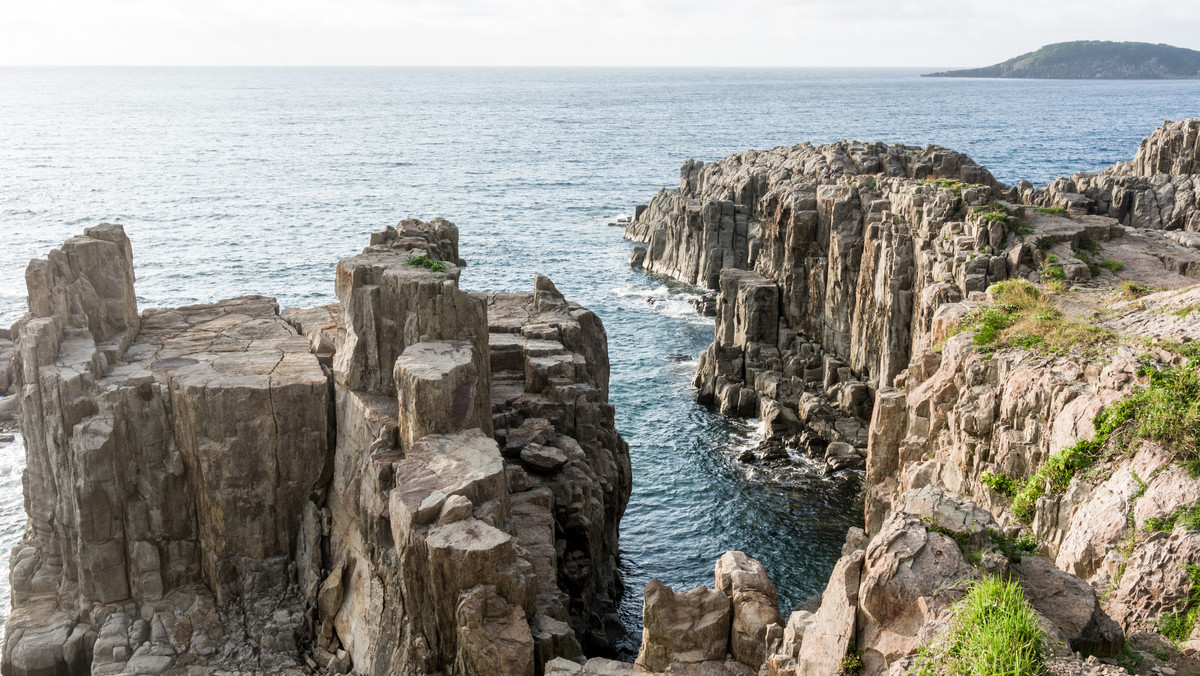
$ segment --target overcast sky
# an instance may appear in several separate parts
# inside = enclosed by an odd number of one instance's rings
[[[1080,39],[1147,41],[1200,49],[1200,3],[1193,0],[359,0],[0,0],[0,65],[592,65],[741,66],[984,66],[1053,42]]]

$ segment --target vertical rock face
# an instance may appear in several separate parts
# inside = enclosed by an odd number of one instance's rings
[[[530,674],[547,659],[607,649],[620,627],[614,612],[621,587],[616,565],[617,529],[631,486],[628,448],[616,432],[607,399],[608,357],[603,327],[595,315],[563,298],[546,278],[537,279],[534,294],[471,295],[458,290],[457,230],[451,223],[410,221],[373,236],[370,248],[338,265],[339,305],[280,313],[273,299],[256,296],[137,314],[130,244],[119,226],[93,228],[29,267],[30,313],[16,326],[13,362],[28,457],[26,535],[11,555],[13,602],[2,659],[5,674],[161,673],[178,666],[193,672]]]
[[[330,601],[319,608],[317,640],[321,652],[347,651],[356,673],[527,673],[551,658],[608,650],[621,626],[614,613],[621,589],[616,565],[617,527],[632,485],[627,447],[616,432],[607,399],[608,361],[605,332],[596,315],[563,299],[548,279],[538,277],[533,294],[467,294],[457,289],[456,238],[442,238],[438,247],[410,232],[415,225],[405,222],[400,231],[376,235],[366,252],[339,264],[340,317],[333,366],[338,426],[335,465],[327,496],[312,522],[328,543],[312,564],[327,572],[321,590]]]
[[[16,357],[28,466],[25,485],[29,518],[24,540],[13,549],[13,604],[3,662],[9,673],[89,672],[156,667],[158,673],[187,653],[196,663],[282,670],[300,665],[293,634],[302,626],[302,607],[288,571],[303,504],[322,478],[330,458],[327,431],[327,380],[305,342],[279,317],[272,299],[254,297],[136,315],[130,245],[119,226],[100,226],[29,266],[30,313],[17,324]]]
[[[1020,574],[1025,593],[1055,640],[1076,651],[1103,656],[1120,652],[1124,632],[1154,631],[1158,617],[1190,608],[1183,574],[1195,551],[1196,530],[1152,534],[1146,523],[1162,524],[1200,500],[1195,479],[1183,480],[1176,453],[1152,443],[1135,447],[1036,500],[1028,525],[1012,514],[1012,501],[990,486],[987,474],[1025,481],[1061,450],[1090,435],[1096,413],[1142,384],[1138,363],[1180,364],[1179,356],[1156,348],[1110,348],[1098,362],[1082,348],[979,350],[972,333],[961,333],[963,318],[995,301],[990,285],[1013,277],[1039,284],[1058,274],[1068,313],[1133,338],[1195,341],[1196,280],[1200,279],[1200,241],[1187,232],[1159,233],[1145,228],[1190,228],[1198,121],[1168,124],[1145,141],[1134,162],[1037,191],[1026,184],[1007,190],[966,158],[942,150],[937,169],[912,167],[930,152],[850,143],[743,153],[709,165],[685,164],[679,191],[664,191],[627,229],[627,237],[648,243],[645,269],[718,290],[714,342],[700,357],[695,382],[698,399],[728,414],[760,417],[771,437],[824,458],[828,470],[865,469],[865,532],[851,533],[821,602],[769,627],[745,646],[761,646],[769,675],[835,673],[853,643],[867,674],[901,673],[910,657],[948,628],[954,603],[981,574]],[[1168,289],[1096,316],[1069,305],[1077,301],[1103,307],[1118,280],[1087,260],[1091,255],[1124,266],[1123,278]],[[740,258],[737,247],[709,235],[721,199],[743,207],[754,241]],[[1011,537],[1020,531],[1038,537],[1037,556],[1016,556]],[[1113,194],[1109,203],[1095,196],[1094,186]]]

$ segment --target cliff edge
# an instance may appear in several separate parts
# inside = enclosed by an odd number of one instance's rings
[[[1147,673],[1159,666],[1181,667],[1200,642],[1194,561],[1200,550],[1200,484],[1195,477],[1200,439],[1200,241],[1195,240],[1196,120],[1166,124],[1143,143],[1136,158],[1100,174],[1087,194],[1068,191],[1067,179],[1045,188],[1001,185],[967,157],[942,149],[845,142],[742,153],[711,163],[686,162],[678,189],[661,191],[627,228],[627,237],[648,244],[630,262],[715,291],[715,339],[698,361],[697,398],[728,414],[761,418],[770,439],[748,462],[775,462],[778,446],[822,460],[828,472],[864,471],[865,530],[852,529],[824,593],[758,634],[764,649],[744,666],[774,674],[968,673],[967,656],[986,653],[964,627],[973,605],[1005,606],[1008,619],[1021,617],[1040,647],[1023,673]],[[659,591],[647,587],[647,626]]]
[[[280,311],[273,298],[253,296],[166,310],[137,311],[131,243],[117,224],[91,228],[28,267],[29,313],[15,326],[14,374],[26,447],[26,531],[12,553],[12,610],[1,668],[12,676],[106,674],[304,673],[535,674],[548,659],[608,651],[622,628],[614,611],[622,589],[617,564],[617,532],[632,483],[627,446],[615,430],[608,394],[608,343],[601,321],[538,276],[532,293],[470,294],[459,290],[458,230],[438,218],[430,223],[409,220],[372,236],[371,247],[338,263],[335,306]]]

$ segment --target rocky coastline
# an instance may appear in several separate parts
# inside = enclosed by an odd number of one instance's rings
[[[458,228],[440,218],[428,223],[410,220],[373,236],[367,250],[338,264],[335,306],[281,311],[271,297],[251,296],[197,306],[137,312],[131,244],[119,225],[93,227],[28,266],[29,312],[16,326],[12,365],[27,452],[25,536],[12,553],[13,606],[3,652],[3,673],[24,676],[59,674],[539,673],[546,660],[609,652],[622,629],[614,610],[623,590],[616,560],[618,525],[632,485],[628,449],[613,425],[606,334],[595,314],[564,299],[548,278],[537,277],[533,293],[469,294],[459,290]]]
[[[1200,534],[1177,519],[1196,507],[1200,487],[1187,466],[1196,437],[1177,440],[1124,432],[1119,451],[1098,433],[1102,412],[1153,388],[1154,373],[1196,374],[1195,341],[1200,340],[1200,240],[1196,240],[1197,120],[1167,123],[1143,143],[1136,158],[1099,174],[1081,174],[1043,188],[1004,186],[966,156],[934,146],[922,148],[851,142],[744,152],[712,163],[685,162],[678,189],[662,190],[626,227],[626,237],[638,243],[630,264],[716,292],[714,343],[701,355],[695,379],[697,399],[727,414],[760,418],[771,440],[750,462],[772,459],[780,446],[824,458],[829,473],[864,469],[865,532],[852,531],[824,594],[761,636],[768,647],[763,663],[747,665],[768,674],[866,673],[908,674],[951,628],[955,604],[984,575],[1018,579],[1057,649],[1055,673],[1119,673],[1189,660],[1200,636],[1192,623],[1164,639],[1165,622],[1193,612],[1192,569]],[[1039,315],[1023,316],[1012,295],[1027,297]],[[1085,461],[1062,459],[1099,438]]]
[[[697,360],[696,398],[727,415],[761,418],[769,441],[744,461],[773,463],[793,451],[822,459],[829,474],[862,474],[865,529],[851,529],[823,593],[782,614],[769,570],[740,551],[716,560],[712,586],[677,591],[654,579],[643,589],[643,636],[635,663],[611,660],[620,632],[619,524],[633,485],[629,450],[614,426],[607,339],[601,320],[538,276],[530,293],[464,293],[457,227],[445,220],[407,220],[374,235],[363,253],[338,262],[333,306],[284,309],[263,295],[140,313],[134,291],[133,245],[119,225],[92,227],[28,267],[29,312],[0,345],[0,410],[16,401],[27,454],[25,535],[11,555],[12,608],[0,671],[16,676],[104,674],[688,674],[711,675],[955,674],[964,606],[991,579],[1011,584],[1044,642],[1042,674],[1193,673],[1200,641],[1200,481],[1200,420],[1196,374],[1200,367],[1200,120],[1164,124],[1128,163],[1039,187],[1003,185],[967,156],[945,149],[844,142],[738,153],[718,162],[683,164],[679,189],[663,190],[625,225],[626,237],[641,243],[630,264],[712,292],[696,309],[715,316],[714,342]]]

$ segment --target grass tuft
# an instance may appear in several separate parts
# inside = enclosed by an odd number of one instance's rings
[[[1038,615],[1025,599],[1019,581],[988,576],[972,585],[965,597],[953,606],[951,627],[937,643],[923,647],[912,672],[921,676],[933,676],[937,674],[953,674],[965,676],[1036,676],[1044,673],[1050,653],[1050,640],[1039,623]]]
[[[993,304],[970,313],[959,326],[962,331],[975,331],[973,342],[976,347],[986,351],[1012,347],[1031,349],[1047,354],[1057,355],[1080,349],[1088,353],[1098,351],[1114,337],[1111,332],[1078,320],[1066,320],[1050,298],[1030,282],[1022,279],[1009,279],[993,284],[988,290],[993,299]]]

